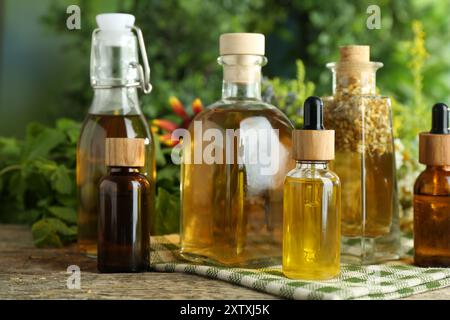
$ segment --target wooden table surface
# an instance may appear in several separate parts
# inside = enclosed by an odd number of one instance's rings
[[[100,274],[96,272],[96,261],[79,254],[75,245],[59,249],[40,249],[33,246],[30,229],[26,226],[8,225],[0,225],[0,299],[277,299],[274,296],[227,283],[219,280],[212,280],[197,276],[177,273],[157,273],[151,272],[135,274]],[[79,265],[81,272],[81,289],[68,289],[66,283],[69,274],[65,271],[69,265]],[[450,300],[450,287],[439,290],[413,296],[406,299],[445,299]]]

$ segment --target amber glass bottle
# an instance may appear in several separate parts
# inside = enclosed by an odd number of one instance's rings
[[[183,157],[181,176],[182,211],[181,216],[181,253],[186,259],[208,263],[217,263],[230,266],[254,266],[281,260],[283,183],[286,173],[295,166],[290,154],[292,125],[286,116],[274,106],[263,102],[261,98],[261,68],[266,62],[264,55],[264,36],[260,34],[223,34],[220,39],[220,63],[224,68],[224,77],[221,100],[208,107],[194,119],[189,128],[190,141],[184,140]],[[215,160],[203,157],[212,153],[213,146]]]
[[[138,89],[146,80],[140,79],[138,69],[138,56],[137,40],[142,36],[139,31],[136,36],[132,30],[140,30],[133,26],[134,16],[126,14],[102,14],[97,16],[98,29],[94,30],[91,57],[91,83],[94,89],[94,97],[91,105],[82,127],[77,147],[77,168],[78,220],[78,243],[80,251],[90,256],[96,256],[97,252],[98,190],[99,179],[106,174],[107,170],[105,163],[105,139],[109,137],[126,138],[141,138],[145,139],[146,152],[145,165],[138,170],[148,177],[153,188],[155,179],[154,141],[146,120],[139,106]],[[148,64],[144,53],[143,65]],[[150,87],[145,87],[144,92],[148,92]]]
[[[430,133],[420,133],[420,162],[428,167],[420,174],[415,183],[414,190],[414,243],[415,253],[414,257],[415,263],[420,266],[433,267],[450,267],[450,136],[448,116],[448,107],[444,104],[440,103],[433,106],[433,127]]]
[[[149,267],[150,241],[150,232],[149,228],[151,201],[151,191],[150,184],[145,176],[138,171],[145,165],[145,150],[144,139],[111,138],[106,140],[106,163],[109,173],[100,180],[99,191],[98,253],[98,271],[103,272],[132,272],[147,271]]]
[[[287,174],[284,186],[283,259],[283,272],[288,278],[317,280],[335,277],[340,271],[340,228],[341,222],[340,199],[341,195],[340,182],[338,176],[328,169],[328,162],[334,158],[334,130],[324,130],[322,123],[322,101],[315,97],[310,97],[305,101],[304,114],[305,119],[303,129],[293,131],[293,156],[297,163],[297,167]]]

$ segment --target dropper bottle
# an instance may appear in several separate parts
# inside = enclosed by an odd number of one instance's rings
[[[151,210],[151,186],[146,176],[139,171],[145,164],[145,140],[141,138],[107,138],[105,148],[105,163],[108,168],[108,172],[99,182],[98,256],[97,263],[99,272],[137,272],[148,271],[150,250],[150,233],[149,226]]]
[[[438,103],[433,106],[432,113],[432,128],[430,132],[420,133],[419,138],[419,162],[426,165],[426,169],[418,177],[414,186],[414,247],[415,251],[414,258],[416,265],[427,267],[450,267],[450,141],[449,118],[449,107],[443,103]]]
[[[315,97],[309,97],[304,104],[304,124],[302,130],[293,130],[293,156],[297,163],[296,168],[287,174],[284,185],[283,272],[287,277],[295,279],[316,280],[333,278],[340,273],[340,225],[341,213],[340,199],[341,195],[340,182],[338,176],[328,169],[328,162],[334,159],[334,130],[325,130],[323,123],[323,108],[322,99]]]

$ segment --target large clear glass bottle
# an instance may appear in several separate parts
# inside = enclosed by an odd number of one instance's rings
[[[134,16],[125,14],[102,14],[97,16],[97,21],[99,28],[94,31],[92,40],[91,63],[91,83],[94,89],[94,98],[82,127],[77,147],[77,177],[78,199],[78,242],[80,251],[92,256],[96,256],[97,250],[98,194],[98,185],[100,178],[106,174],[107,170],[105,163],[105,144],[106,138],[145,138],[146,154],[145,165],[139,170],[148,177],[153,193],[155,179],[154,140],[139,105],[137,88],[142,87],[144,92],[148,93],[151,88],[148,82],[149,72],[147,59],[140,30],[134,26]],[[144,69],[138,64],[138,42],[143,57]]]
[[[292,124],[281,111],[261,100],[261,68],[266,62],[264,55],[264,36],[260,34],[224,34],[220,40],[221,56],[218,61],[224,67],[224,79],[221,99],[196,116],[189,129],[190,141],[184,140],[181,189],[182,193],[181,228],[181,255],[191,260],[235,266],[252,266],[281,260],[283,184],[285,174],[295,166],[290,156]],[[211,145],[214,145],[214,154],[216,161],[212,162],[207,159]],[[217,139],[211,139],[211,134],[215,135]]]
[[[369,46],[348,46],[341,48],[340,62],[326,64],[333,73],[333,96],[324,98],[325,127],[336,130],[336,158],[332,167],[342,181],[342,253],[344,262],[371,263],[386,260],[397,259],[400,239],[397,196],[395,158],[390,99],[376,94],[376,70],[382,67],[382,63],[370,61]]]

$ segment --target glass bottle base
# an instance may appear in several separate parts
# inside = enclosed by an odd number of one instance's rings
[[[283,270],[283,274],[288,278],[296,280],[329,280],[339,276],[340,272],[338,269],[337,272],[326,272],[319,270],[313,270],[300,272],[296,271],[291,271]]]
[[[450,256],[435,256],[431,255],[427,256],[419,255],[416,254],[414,258],[414,263],[416,266],[423,267],[450,267]]]
[[[342,236],[342,240],[341,245],[342,249],[341,254],[341,262],[352,264],[373,264],[391,260],[398,260],[400,257],[399,251],[400,245],[400,238],[389,234],[388,236],[372,238],[366,237],[350,237]]]
[[[146,272],[150,269],[148,265],[134,266],[120,266],[100,265],[100,263],[97,267],[99,272],[102,273],[135,273]]]
[[[86,241],[78,241],[78,246],[80,253],[88,257],[93,258],[97,258],[97,244],[96,242]]]
[[[186,250],[180,250],[179,254],[181,258],[189,262],[197,264],[216,266],[225,267],[248,268],[252,268],[252,269],[268,267],[281,264],[281,256],[256,259],[248,260],[243,260],[238,258],[225,260],[227,261],[212,258],[208,256],[200,254],[189,252],[184,251]]]

